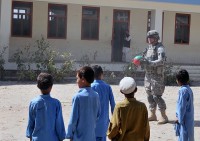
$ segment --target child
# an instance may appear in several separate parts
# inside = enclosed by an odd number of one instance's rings
[[[134,79],[130,77],[125,77],[120,81],[119,88],[120,86],[120,91],[123,95],[124,93],[125,99],[121,102],[116,104],[114,111],[113,116],[109,125],[108,132],[107,131],[108,138],[112,140],[113,141],[149,141],[150,135],[150,130],[148,118],[148,112],[145,104],[136,100],[133,95],[137,92],[137,87]]]
[[[31,101],[29,108],[29,117],[28,124],[26,132],[26,136],[32,141],[61,141],[65,139],[66,135],[63,118],[62,114],[62,110],[60,101],[56,99],[51,97],[50,94],[53,84],[53,79],[51,75],[47,73],[40,73],[38,77],[37,78],[37,86],[40,90],[42,94]]]
[[[94,72],[91,67],[85,66],[78,70],[76,75],[78,87],[80,88],[79,92],[73,97],[72,106],[72,110],[69,123],[68,126],[67,134],[67,138],[74,141],[95,141],[96,139],[95,131],[96,123],[100,113],[100,106],[99,95],[91,88],[91,84],[94,80]]]
[[[103,76],[103,68],[102,70],[101,66],[96,65],[92,67],[93,71],[94,71],[94,75],[95,79],[93,83],[91,85],[92,89],[96,91],[99,95],[101,107],[101,113],[99,119],[97,120],[95,132],[96,132],[96,141],[106,141],[106,133],[108,128],[109,120],[109,103],[110,101],[111,111],[113,114],[115,103],[114,98],[111,87],[106,83],[103,80],[102,82]]]
[[[189,75],[187,71],[188,70],[181,69],[176,75],[176,80],[178,85],[181,86],[178,93],[178,97],[176,109],[176,116],[177,118],[176,125],[180,127],[178,127],[176,132],[178,133],[179,139],[177,140],[182,141],[194,141],[194,112],[193,97],[193,93],[189,85],[188,86],[189,79]]]

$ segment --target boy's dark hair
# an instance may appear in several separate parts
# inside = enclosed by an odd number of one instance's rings
[[[99,79],[101,75],[102,73],[103,75],[103,70],[101,66],[97,65],[93,65],[95,66],[92,66],[93,72],[94,70],[94,75],[95,79]]]
[[[41,90],[46,90],[51,87],[53,86],[53,78],[50,74],[46,73],[40,73],[37,78],[37,87]]]
[[[84,78],[88,83],[92,83],[94,80],[94,72],[92,68],[88,66],[85,66],[81,68],[77,71],[77,73],[80,78]]]
[[[182,69],[181,70],[180,69],[176,75],[176,79],[183,84],[187,84],[189,80],[189,75],[187,71],[188,70]]]

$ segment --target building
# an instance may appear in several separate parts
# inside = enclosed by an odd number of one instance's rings
[[[166,48],[167,60],[176,64],[181,64],[200,65],[200,37],[200,3],[191,1],[191,3],[184,3],[184,1],[175,3],[168,0],[86,0],[0,0],[0,50],[5,46],[9,46],[4,56],[6,61],[5,68],[9,70],[16,69],[16,65],[12,61],[12,56],[16,50],[23,47],[28,44],[32,44],[42,36],[47,39],[55,50],[61,52],[71,52],[73,56],[77,61],[81,61],[86,54],[90,59],[96,63],[121,63],[121,50],[122,46],[121,41],[123,31],[127,29],[132,37],[131,46],[133,55],[134,55],[144,50],[147,45],[146,36],[147,31],[151,29],[155,29],[160,33],[161,39]]]

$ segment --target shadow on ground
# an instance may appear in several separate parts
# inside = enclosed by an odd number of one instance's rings
[[[199,120],[195,120],[194,123],[194,127],[200,127],[200,121]],[[175,120],[169,120],[168,124],[169,123],[170,124],[174,124],[175,122]]]

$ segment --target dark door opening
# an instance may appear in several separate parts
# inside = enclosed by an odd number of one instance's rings
[[[130,13],[130,11],[126,10],[114,10],[113,19],[113,26],[112,43],[112,62],[122,62],[122,51],[124,36],[126,30],[130,31],[129,30]]]

